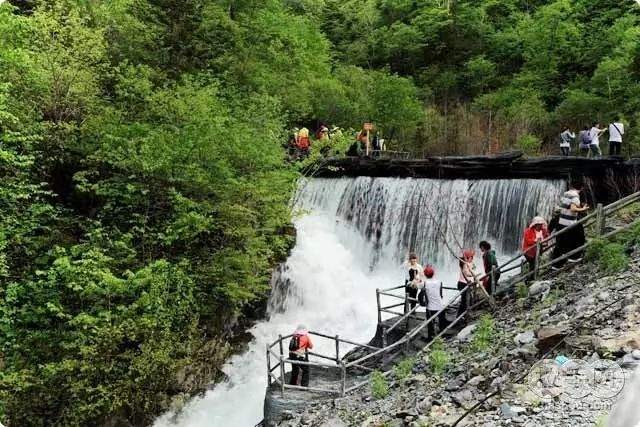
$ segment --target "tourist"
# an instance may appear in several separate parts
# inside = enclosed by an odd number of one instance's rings
[[[578,137],[580,156],[588,157],[590,150],[590,146],[591,142],[589,128],[590,127],[586,126],[579,133]]]
[[[370,148],[370,144],[369,133],[367,130],[363,129],[357,134],[356,139],[359,144],[358,145],[359,153],[361,156],[364,155],[369,155]]]
[[[423,267],[418,262],[417,255],[414,253],[409,253],[409,260],[403,264],[403,269],[405,273],[405,292],[409,300],[411,310],[416,306],[418,289],[423,281]],[[407,307],[405,304],[405,312],[407,311]]]
[[[459,278],[457,285],[458,290],[461,291],[469,285],[469,289],[460,295],[460,300],[458,308],[458,317],[460,317],[467,309],[470,292],[470,290],[475,281],[474,267],[473,260],[475,253],[472,249],[465,249],[459,259],[459,267],[460,271]]]
[[[561,151],[563,156],[568,156],[571,150],[571,144],[575,138],[575,133],[570,131],[569,127],[565,127],[563,131],[560,135],[560,145]]]
[[[308,357],[307,350],[313,349],[313,344],[310,338],[308,331],[304,325],[299,325],[291,338],[289,345],[289,360],[308,362]],[[289,385],[300,385],[307,388],[309,384],[309,365],[304,365],[292,364],[292,371]]]
[[[481,241],[479,245],[482,255],[484,270],[486,276],[483,280],[483,285],[488,294],[491,295],[497,284],[500,276],[500,271],[496,255],[494,249],[493,251],[489,242],[485,241]],[[492,270],[495,270],[492,276]]]
[[[536,261],[542,254],[538,252],[538,248],[537,243],[542,241],[548,237],[549,235],[547,224],[544,218],[537,216],[532,219],[532,220],[529,226],[525,230],[523,237],[522,248],[525,258],[528,264],[528,271],[531,272],[535,270]],[[527,281],[532,277],[530,274]]]
[[[309,151],[310,145],[311,145],[309,137],[309,131],[306,127],[302,127],[298,132],[296,138],[296,142],[297,154],[298,158],[303,158],[309,155]]]
[[[581,246],[585,243],[584,229],[582,224],[577,224],[578,220],[578,214],[584,212],[590,208],[587,204],[582,205],[580,199],[580,193],[583,187],[581,183],[576,182],[571,184],[568,190],[562,196],[560,200],[560,215],[558,223],[558,232],[565,231],[556,238],[556,251],[554,251],[554,259],[571,252]],[[581,252],[577,252],[569,257],[569,262],[579,262],[582,258]],[[567,260],[563,260],[553,264],[552,268],[555,270],[562,268]],[[570,230],[563,231],[568,228]]]
[[[328,141],[329,139],[329,129],[325,124],[321,124],[316,134],[316,138],[320,141]]]
[[[434,278],[435,272],[432,266],[427,266],[423,271],[425,278],[424,287],[424,291],[426,298],[427,311],[426,314],[426,319],[430,318],[440,312],[437,317],[438,325],[438,331],[441,332],[446,328],[448,324],[444,308],[442,283]],[[434,323],[435,319],[428,323],[428,339],[432,339],[435,335]]]
[[[623,123],[619,119],[618,121],[610,123],[609,128],[609,156],[620,155],[621,151],[622,137],[625,131]]]
[[[597,157],[601,157],[602,153],[599,144],[599,139],[600,135],[606,131],[606,129],[601,129],[599,126],[601,125],[597,122],[595,122],[589,132],[590,144],[590,148],[592,156]]]

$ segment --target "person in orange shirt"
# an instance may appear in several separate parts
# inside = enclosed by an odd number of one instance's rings
[[[304,325],[299,325],[293,335],[289,344],[289,359],[291,360],[308,362],[307,350],[313,349],[313,344],[310,338],[308,331]],[[292,364],[292,371],[289,385],[300,385],[306,388],[309,384],[309,366],[305,365]]]

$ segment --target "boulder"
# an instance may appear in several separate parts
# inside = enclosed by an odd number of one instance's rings
[[[567,336],[566,329],[554,327],[546,327],[538,330],[536,334],[538,341],[536,345],[540,352],[544,353],[551,349],[563,339]]]
[[[500,405],[500,412],[504,418],[509,419],[513,418],[517,416],[517,412],[515,412],[509,404],[505,402]]]
[[[530,297],[542,294],[547,294],[550,290],[552,282],[548,280],[543,280],[545,281],[537,281],[535,282],[529,287],[528,294]]]
[[[463,408],[468,409],[472,407],[475,402],[474,399],[474,394],[470,390],[466,389],[457,392],[452,395],[452,401]]]
[[[600,354],[611,353],[618,353],[624,351],[625,348],[632,350],[636,350],[640,349],[640,331],[636,330],[632,330],[624,333],[615,338],[603,340],[600,341],[598,351]]]
[[[472,333],[476,328],[476,324],[471,324],[462,329],[457,335],[456,338],[457,340],[462,342],[466,342],[470,341]]]
[[[534,332],[532,331],[524,331],[526,332],[519,333],[515,338],[515,343],[518,345],[524,345],[529,344],[533,342],[535,338]]]

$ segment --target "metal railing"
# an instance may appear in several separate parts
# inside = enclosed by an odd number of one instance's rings
[[[515,256],[487,273],[474,277],[474,281],[461,289],[443,286],[443,289],[458,291],[450,301],[440,310],[429,317],[426,314],[424,320],[415,314],[419,304],[411,309],[407,309],[408,304],[417,300],[404,295],[395,294],[392,292],[406,287],[402,285],[384,289],[376,289],[376,300],[378,312],[378,324],[382,331],[382,348],[346,340],[337,335],[331,336],[316,332],[309,332],[310,335],[335,341],[335,357],[308,351],[307,356],[333,361],[334,365],[313,361],[304,361],[292,360],[285,356],[283,340],[290,338],[292,334],[284,336],[280,335],[278,339],[266,347],[268,379],[269,387],[275,382],[279,385],[283,396],[286,389],[298,389],[343,395],[369,383],[369,378],[347,387],[347,374],[350,367],[371,372],[373,369],[363,365],[363,363],[403,346],[403,350],[407,350],[413,340],[442,313],[454,306],[458,305],[457,301],[462,298],[469,298],[470,291],[491,276],[492,287],[496,285],[495,277],[522,267],[522,263],[518,262],[527,251],[533,248],[537,249],[536,263],[533,270],[508,277],[501,289],[508,289],[531,276],[538,277],[541,271],[582,251],[592,242],[590,241],[555,259],[542,263],[542,255],[557,245],[557,237],[579,226],[587,227],[594,224],[596,237],[607,239],[640,223],[639,218],[624,226],[605,234],[606,220],[609,215],[633,203],[640,201],[640,191],[606,206],[599,204],[594,212],[584,217],[572,225],[552,234],[546,238],[525,249]],[[298,365],[320,368],[334,368],[340,371],[340,379],[334,388],[306,387],[287,384],[285,377],[285,364]],[[340,356],[340,342],[371,350],[372,352],[353,361],[345,362]],[[453,327],[472,310],[483,304],[486,300],[482,300],[467,305],[467,309],[462,313],[458,312],[456,318],[445,327],[440,326],[439,332],[434,338],[439,338]],[[391,344],[387,344],[388,334],[401,326],[404,322],[406,326],[404,336]],[[381,306],[381,296],[388,296],[403,300],[402,302],[385,306]],[[388,326],[383,323],[382,313],[392,314],[399,317],[395,322]],[[408,326],[411,318],[421,321],[410,331]],[[401,306],[405,308],[403,313],[391,310]],[[421,351],[428,349],[434,341],[425,344]],[[274,365],[270,364],[273,356],[278,362]],[[381,373],[387,377],[393,370]],[[272,372],[279,368],[279,376]],[[279,353],[272,350],[278,345]]]

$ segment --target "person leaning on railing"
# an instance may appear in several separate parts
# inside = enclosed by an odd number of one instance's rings
[[[557,236],[556,241],[556,247],[554,251],[553,258],[557,258],[585,244],[585,236],[583,224],[577,224],[579,214],[588,210],[590,206],[581,204],[580,193],[583,188],[582,183],[576,182],[571,184],[569,188],[562,196],[560,200],[560,215],[558,223],[558,232],[562,232],[565,228],[572,228]],[[582,256],[580,253],[570,255],[569,262],[581,262]],[[555,262],[551,269],[556,270],[562,268],[566,260]]]
[[[308,331],[304,325],[299,325],[291,338],[289,345],[289,359],[295,361],[299,361],[308,362],[308,357],[307,350],[313,349],[313,344],[310,338]],[[300,385],[306,388],[309,384],[309,365],[304,365],[292,364],[292,371],[290,381],[290,385]]]

